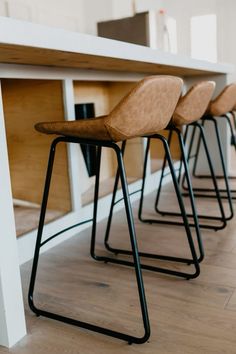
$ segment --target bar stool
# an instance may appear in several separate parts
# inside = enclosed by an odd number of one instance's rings
[[[185,132],[184,141],[186,141],[190,132],[190,127],[192,127],[191,136],[189,140],[189,146],[187,156],[187,161],[185,160],[183,152],[182,155],[179,171],[179,184],[181,180],[182,165],[185,169],[182,180],[182,187],[188,191],[182,195],[190,196],[190,200],[192,203],[192,198],[191,194],[194,190],[194,197],[198,196],[195,191],[200,189],[195,187],[191,187],[189,179],[186,173],[186,166],[195,155],[191,156],[195,134],[198,128],[200,142],[202,142],[208,165],[209,166],[210,176],[212,180],[219,208],[220,216],[214,216],[198,214],[198,220],[204,220],[204,223],[200,223],[200,227],[202,228],[218,230],[224,228],[226,225],[226,218],[213,165],[209,151],[203,127],[198,121],[204,114],[212,97],[215,86],[214,82],[205,81],[196,84],[183,96],[181,97],[173,115],[172,121],[168,128],[169,132],[169,145],[173,136],[173,131],[177,134],[181,152],[184,150],[184,145],[181,132],[185,126]],[[165,176],[166,158],[163,161],[162,171],[155,204],[155,210],[163,216],[180,216],[180,213],[172,212],[165,210],[161,210],[159,206],[163,180]],[[194,213],[187,215],[194,218]],[[187,186],[184,185],[185,179],[187,182]],[[177,225],[180,223],[176,221],[175,224]],[[206,221],[210,221],[210,224],[207,224]],[[192,206],[192,210],[194,210],[194,206]]]
[[[230,119],[230,124],[231,140],[231,145],[234,146],[235,152],[236,150],[236,103],[230,113],[232,117],[233,123],[232,125],[231,121]],[[229,174],[229,178],[235,179],[236,177],[234,176],[230,176]],[[236,190],[232,190],[231,188],[231,192],[236,192]],[[232,199],[236,199],[236,197],[234,196],[232,196]]]
[[[234,126],[235,131],[236,129],[236,104],[235,104],[231,112],[230,112],[233,118]],[[236,142],[235,134],[234,137],[234,138],[232,142],[233,144],[233,141]]]
[[[230,129],[231,134],[231,138],[236,149],[236,143],[232,124],[228,115],[231,113],[235,105],[236,99],[236,85],[235,83],[227,85],[222,91],[214,100],[210,102],[208,109],[206,113],[202,118],[203,127],[206,121],[212,122],[215,133],[218,148],[219,152],[220,162],[222,169],[222,176],[217,176],[218,178],[222,178],[224,181],[225,187],[219,189],[222,199],[227,199],[229,207],[229,215],[227,216],[227,220],[232,219],[234,214],[232,199],[235,199],[236,197],[232,197],[231,192],[236,192],[236,190],[232,190],[229,185],[229,177],[226,169],[222,147],[222,144],[218,125],[219,119],[226,119]],[[193,173],[194,177],[199,178],[209,178],[207,175],[199,174],[196,172],[200,149],[201,142],[198,140],[196,152],[196,156],[193,167]],[[202,188],[200,191],[205,193],[200,196],[206,196],[212,198],[216,197],[211,193],[215,191],[214,189],[206,189]]]
[[[176,271],[175,269],[168,268],[163,268],[151,266],[142,262],[142,268],[153,271],[177,276],[189,279],[197,277],[200,272],[199,265],[198,263],[202,261],[204,254],[197,214],[194,199],[193,193],[191,193],[191,203],[194,220],[194,226],[196,230],[198,245],[200,255],[198,259],[193,245],[193,240],[191,231],[183,200],[176,175],[167,140],[161,134],[156,134],[147,137],[147,143],[144,161],[142,184],[141,190],[135,192],[141,192],[140,202],[138,215],[140,220],[149,224],[156,223],[160,224],[177,225],[172,221],[162,220],[144,219],[142,215],[144,192],[149,148],[151,139],[158,139],[162,142],[165,152],[165,158],[168,162],[173,183],[180,210],[180,215],[183,221],[178,223],[178,225],[184,226],[189,245],[190,251],[193,259],[183,258],[160,254],[156,254],[144,252],[139,252],[139,255],[145,258],[156,259],[173,262],[184,263],[189,265],[194,264],[195,268],[195,272],[191,274],[187,272]],[[116,255],[131,255],[130,251],[123,249],[112,247],[110,243],[110,235],[114,206],[123,199],[116,200],[119,178],[119,171],[117,171],[113,192],[110,210],[104,241],[106,249]],[[209,83],[208,91],[204,89],[204,95],[208,94],[209,97],[204,109],[206,109],[214,89],[214,83]],[[186,161],[185,152],[183,147],[182,136],[180,135],[180,140],[182,143],[182,153],[184,157],[186,173],[188,173],[188,169]],[[122,143],[122,152],[124,155],[125,149],[125,142]],[[191,183],[189,175],[188,176],[189,188],[191,191]]]
[[[144,79],[139,83],[135,87],[114,109],[109,115],[91,119],[84,121],[84,120],[64,122],[49,122],[37,124],[35,128],[41,133],[58,135],[58,137],[52,141],[49,157],[40,217],[28,296],[29,305],[32,311],[37,315],[46,317],[67,323],[133,343],[143,343],[147,341],[150,335],[150,327],[141,270],[134,223],[128,191],[127,182],[123,160],[122,151],[117,142],[145,135],[150,135],[163,128],[167,125],[172,115],[181,93],[182,85],[182,81],[180,78],[168,76],[151,76]],[[64,143],[87,144],[97,146],[97,159],[93,214],[92,223],[92,230],[90,250],[90,254],[95,260],[105,262],[120,264],[119,260],[109,257],[97,255],[95,251],[99,180],[101,153],[102,147],[110,148],[114,151],[116,156],[124,200],[131,247],[131,253],[133,257],[133,262],[125,262],[129,266],[134,265],[144,329],[144,335],[141,337],[132,336],[128,334],[115,331],[109,328],[102,327],[41,309],[34,304],[34,291],[40,253],[40,248],[53,238],[57,236],[59,233],[49,237],[42,243],[42,237],[51,178],[56,148],[59,143]],[[61,233],[76,225],[74,225],[61,231]],[[159,119],[155,119],[158,115]]]

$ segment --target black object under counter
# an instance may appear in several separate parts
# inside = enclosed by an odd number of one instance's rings
[[[149,19],[148,12],[144,12],[142,13],[138,13],[133,16],[120,19],[113,20],[100,22],[97,23],[97,28],[98,36],[108,38],[141,45],[145,46],[149,46],[149,40],[148,25]]]
[[[81,147],[82,152],[85,162],[87,170],[89,177],[91,177],[95,175],[96,171],[96,147],[94,146],[82,144]],[[75,116],[76,120],[87,119],[95,117],[95,112],[94,103],[82,103],[78,104],[75,104]]]

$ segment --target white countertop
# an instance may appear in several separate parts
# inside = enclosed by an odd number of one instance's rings
[[[23,21],[2,17],[0,17],[0,63],[26,64],[84,68],[89,69],[127,71],[153,73],[166,73],[170,71],[170,74],[196,75],[213,74],[226,74],[234,71],[234,66],[229,64],[213,63],[206,61],[198,60],[183,56],[172,54],[142,46],[78,33]]]

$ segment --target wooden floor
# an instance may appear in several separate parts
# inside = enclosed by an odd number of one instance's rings
[[[21,236],[37,228],[38,226],[38,222],[40,213],[40,209],[39,208],[35,208],[24,206],[14,206],[14,211],[16,227],[16,231],[17,237]],[[63,216],[65,213],[64,211],[52,210],[47,210],[46,219],[46,223],[47,223],[56,219]]]
[[[28,308],[26,297],[31,264],[22,265],[22,273],[28,334],[21,342],[10,350],[1,348],[0,353],[43,354],[51,353],[106,354],[116,353],[169,354],[236,354],[236,219],[233,219],[224,231],[202,231],[206,255],[201,267],[201,274],[197,279],[189,281],[155,273],[143,271],[151,325],[151,338],[147,344],[130,346],[121,341],[41,317],[37,318]],[[45,309],[53,310],[101,325],[107,325],[115,329],[141,335],[140,313],[133,270],[129,268],[96,262],[89,257],[89,230],[41,255],[36,302]],[[139,249],[185,256],[189,253],[183,228],[148,225],[143,225],[136,220]],[[127,236],[127,229],[123,212],[115,214],[111,243],[125,247]],[[105,223],[98,226],[98,253],[104,253],[102,245]],[[210,211],[215,211],[214,201],[206,201],[199,203],[199,208]],[[153,196],[149,196],[146,201],[147,214],[152,215]],[[168,188],[164,201],[173,205],[171,192]],[[190,266],[182,266],[185,270],[192,271]],[[171,266],[178,270],[177,264]],[[137,212],[135,203],[135,216]]]

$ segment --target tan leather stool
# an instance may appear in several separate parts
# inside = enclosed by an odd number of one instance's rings
[[[229,206],[229,215],[227,216],[227,220],[230,220],[234,214],[232,202],[232,199],[236,199],[236,197],[231,194],[232,192],[236,192],[236,190],[232,190],[229,185],[229,177],[226,168],[223,155],[222,144],[218,124],[219,119],[225,119],[228,123],[231,133],[231,139],[233,140],[233,144],[236,149],[236,142],[233,127],[229,115],[232,111],[235,105],[236,99],[236,85],[235,83],[227,85],[222,91],[215,99],[210,102],[208,109],[206,113],[202,119],[203,125],[208,121],[213,123],[217,143],[219,151],[220,161],[222,168],[222,177],[224,181],[225,187],[220,189],[221,197],[223,199],[227,199]],[[196,169],[200,148],[200,142],[198,141],[196,152],[196,157],[195,162],[193,168],[193,173],[195,177],[204,178],[209,176],[200,175],[196,173]],[[205,192],[210,192],[207,196],[215,198],[211,194],[215,189],[201,189]]]
[[[223,117],[228,113],[232,111],[235,106],[236,102],[236,84],[232,82],[232,84],[227,85],[215,99],[210,102],[206,113],[212,116]]]
[[[149,154],[150,140],[158,138],[164,142],[165,140],[164,136],[156,135],[148,137],[144,161],[143,176],[142,181],[141,194],[138,214],[140,221],[150,224],[155,223],[159,224],[176,225],[184,226],[190,244],[192,239],[192,235],[189,226],[195,226],[200,254],[198,262],[203,261],[204,253],[196,210],[193,193],[190,194],[193,215],[189,215],[194,218],[194,225],[189,225],[188,216],[183,206],[184,204],[176,178],[172,160],[170,157],[169,146],[167,150],[164,143],[164,148],[166,155],[165,164],[167,160],[170,168],[170,172],[174,184],[175,190],[181,213],[177,215],[182,217],[182,221],[178,222],[160,219],[143,218],[142,214],[143,208],[144,190],[146,178],[147,163]],[[182,125],[196,120],[203,115],[213,94],[215,84],[211,82],[206,82],[196,86],[183,98],[178,103],[180,115],[178,117],[178,125]],[[119,178],[119,173],[117,173],[113,191],[112,199],[105,237],[104,243],[106,248],[116,255],[120,254],[129,255],[130,253],[128,250],[112,247],[110,240],[110,232],[114,206],[121,200],[116,201],[116,196]],[[193,264],[196,266],[195,258],[192,253],[192,259],[189,259],[160,254],[151,254],[143,251],[139,253],[143,258],[150,258],[182,263]],[[169,269],[163,268],[154,268],[142,262],[142,267],[149,270],[162,272],[168,274],[187,278],[188,279],[196,277],[199,275],[197,268],[195,272],[191,274],[174,270],[169,267]],[[178,129],[176,129],[178,132],[182,150],[182,154],[184,154],[184,149],[181,135]],[[191,182],[188,174],[188,187],[192,192]],[[199,101],[192,108],[191,104],[197,100]],[[125,141],[122,146],[123,154],[125,151]],[[185,158],[185,169],[188,173],[187,163]],[[171,125],[174,129],[174,124],[172,121]],[[175,118],[177,124],[177,112]],[[159,116],[157,111],[156,120]]]
[[[190,132],[189,128],[192,127],[191,138],[190,136],[189,143],[187,161],[182,160],[179,172],[179,182],[181,179],[181,174],[182,166],[189,162],[190,159],[195,158],[195,155],[191,156],[193,148],[193,144],[197,128],[199,132],[199,138],[204,150],[209,168],[210,176],[214,185],[215,197],[217,198],[220,216],[200,215],[198,212],[198,220],[204,219],[204,223],[199,226],[203,228],[218,230],[225,227],[227,218],[226,217],[218,186],[217,180],[215,174],[213,165],[205,136],[204,130],[202,126],[198,121],[206,111],[214,91],[215,86],[214,82],[205,81],[196,84],[181,98],[177,106],[172,119],[172,124],[174,125],[174,129],[170,127],[169,144],[170,142],[174,131],[177,133],[181,151],[184,149],[182,142],[181,133],[183,126],[186,126],[185,133],[185,141]],[[158,205],[160,201],[160,197],[162,182],[164,175],[164,171],[166,164],[166,162],[164,158],[161,178],[156,200],[156,211],[161,214],[174,216],[178,216],[179,214],[160,209]],[[182,180],[182,187],[189,192],[186,194],[191,196],[191,192],[193,189],[195,198],[200,195],[195,192],[201,192],[203,189],[195,187],[193,188],[188,184],[192,182],[188,178],[188,174],[184,173]],[[187,180],[187,186],[183,183]],[[192,215],[187,215],[194,217],[194,212]],[[211,221],[207,225],[206,221]]]
[[[204,251],[201,238],[201,234],[198,221],[199,216],[204,219],[206,215],[198,215],[195,204],[191,180],[189,173],[188,164],[184,143],[181,131],[184,125],[187,127],[193,123],[197,125],[197,121],[205,112],[212,97],[215,86],[214,82],[204,81],[206,82],[201,82],[193,86],[185,95],[181,97],[176,108],[170,123],[166,129],[170,131],[168,139],[168,143],[170,144],[174,131],[177,134],[182,158],[181,166],[184,165],[185,176],[187,181],[188,190],[191,204],[192,213],[186,216],[193,218],[193,224],[189,225],[194,227],[196,232],[198,242],[199,254],[198,262],[201,262],[204,257]],[[152,219],[143,217],[143,211],[145,179],[146,172],[145,171],[146,162],[144,162],[144,174],[139,209],[139,219],[143,222],[162,223],[164,222],[169,225],[183,226],[183,222],[172,217],[178,217],[183,215],[178,212],[172,212],[165,210],[160,210],[159,204],[161,193],[163,180],[166,175],[165,170],[167,162],[166,156],[165,155],[163,162],[162,170],[158,188],[157,189],[157,194],[155,204],[155,211],[162,216],[171,216],[171,220],[165,217],[165,221],[159,218]],[[212,165],[207,150],[207,155],[211,171],[216,182]],[[200,128],[200,132],[203,138],[205,145],[206,143],[204,133]],[[150,141],[152,137],[148,138],[147,150],[149,149]],[[180,166],[178,182],[180,183],[181,173],[181,168]],[[221,201],[219,198],[220,205],[222,205]]]
[[[40,133],[59,135],[52,143],[50,151],[44,193],[42,203],[38,232],[29,290],[29,305],[33,312],[40,317],[40,315],[98,332],[127,341],[130,343],[144,343],[150,337],[150,329],[138,251],[134,224],[129,197],[126,177],[121,148],[115,143],[117,142],[145,135],[150,135],[166,127],[170,120],[181,93],[182,85],[182,80],[176,77],[164,76],[152,76],[144,79],[117,105],[109,115],[84,121],[52,122],[40,123],[35,126]],[[42,237],[46,210],[51,178],[55,153],[58,143],[66,143],[87,144],[97,146],[97,162],[96,177],[94,199],[94,209],[92,223],[92,231],[90,253],[95,260],[120,264],[124,264],[130,266],[134,265],[141,308],[142,317],[144,328],[144,335],[140,337],[133,336],[89,323],[67,317],[38,308],[34,303],[33,297],[39,257],[40,248],[53,238],[59,234],[52,235],[42,242]],[[101,151],[102,147],[106,147],[114,150],[117,160],[125,206],[131,246],[133,262],[129,261],[121,263],[118,259],[96,255],[95,249],[98,194]],[[65,231],[72,227],[68,227]]]

